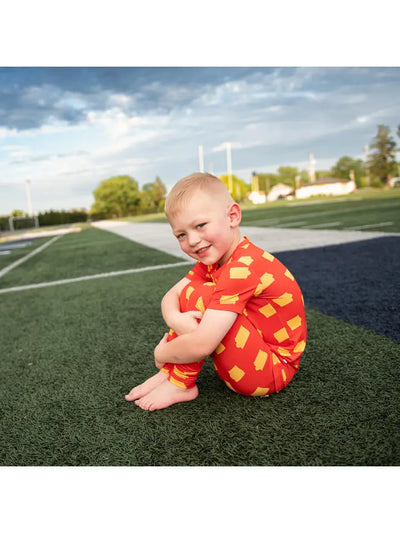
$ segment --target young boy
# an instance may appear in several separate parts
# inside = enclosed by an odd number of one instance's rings
[[[205,358],[211,355],[218,375],[232,391],[249,396],[267,396],[284,388],[298,370],[306,339],[306,324],[303,298],[299,287],[292,275],[278,259],[251,243],[240,231],[241,211],[239,205],[234,202],[223,182],[210,174],[196,173],[179,180],[167,197],[165,211],[172,229],[183,251],[197,261],[193,269],[166,293],[161,304],[163,317],[170,330],[159,343],[154,352],[156,366],[160,371],[142,384],[132,389],[125,398],[145,410],[151,411],[165,408],[175,403],[193,400],[199,395],[196,380]]]

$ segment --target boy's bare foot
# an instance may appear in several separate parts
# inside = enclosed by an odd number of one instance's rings
[[[184,389],[172,384],[168,379],[162,383],[146,395],[135,401],[135,404],[144,410],[152,411],[162,409],[170,406],[176,403],[194,400],[199,394],[197,386],[189,389]]]
[[[125,395],[125,399],[128,401],[133,401],[143,397],[149,393],[161,384],[168,379],[168,374],[160,370],[157,374],[148,379],[140,385],[135,387],[131,390],[129,394]]]

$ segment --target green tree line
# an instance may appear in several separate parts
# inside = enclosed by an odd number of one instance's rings
[[[167,188],[157,175],[154,182],[145,183],[141,189],[136,179],[127,175],[122,175],[109,178],[101,182],[93,192],[94,201],[88,214],[85,210],[59,211],[49,211],[39,214],[39,222],[41,226],[85,221],[88,217],[94,220],[163,212]],[[371,186],[376,187],[386,186],[391,178],[400,174],[400,163],[396,163],[396,154],[399,150],[387,126],[379,124],[376,136],[371,141],[367,162],[347,156],[342,156],[330,170],[320,170],[315,172],[315,179],[333,178],[347,180],[354,176],[357,187]],[[282,183],[295,188],[308,183],[310,179],[307,170],[300,170],[296,167],[286,166],[280,166],[275,173],[252,173],[258,177],[258,189],[268,193],[275,184]],[[233,198],[239,202],[244,201],[252,186],[234,175],[230,176],[223,174],[220,178],[231,191]],[[9,218],[0,221],[2,226],[6,226]],[[400,123],[397,130],[397,136],[400,137]]]
[[[327,178],[331,178],[343,180],[349,180],[353,174],[358,189],[366,186],[379,187],[387,186],[391,177],[399,176],[400,172],[400,163],[396,163],[396,152],[400,151],[396,146],[396,143],[390,133],[390,128],[384,125],[379,125],[376,136],[372,140],[370,146],[370,151],[367,161],[346,156],[341,157],[330,170],[320,170],[315,172],[315,179],[318,180]],[[277,173],[257,173],[259,190],[262,190],[268,193],[273,186],[279,183],[283,183],[294,188],[304,185],[310,182],[310,178],[307,170],[300,170],[295,167],[286,166],[278,168]],[[397,130],[397,134],[400,138],[400,124]]]

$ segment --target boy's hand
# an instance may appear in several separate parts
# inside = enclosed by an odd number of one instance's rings
[[[170,320],[168,325],[176,332],[178,336],[181,335],[193,332],[198,328],[200,320],[202,319],[203,314],[199,311],[190,311],[182,313],[180,312],[175,315],[174,316],[172,321]]]

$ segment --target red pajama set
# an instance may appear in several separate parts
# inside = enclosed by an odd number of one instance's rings
[[[292,274],[277,258],[256,246],[245,237],[237,247],[227,262],[220,267],[216,264],[207,266],[199,261],[186,277],[190,281],[181,292],[179,300],[181,312],[199,310],[203,313],[208,309],[232,311],[239,314],[232,327],[211,356],[218,375],[230,389],[243,395],[254,396],[264,396],[282,389],[289,383],[299,368],[299,360],[305,348],[307,331],[303,296],[299,287]],[[193,388],[204,361],[187,364],[165,364],[161,370],[169,374],[169,381],[182,388]],[[176,335],[171,329],[168,340],[175,339]]]

